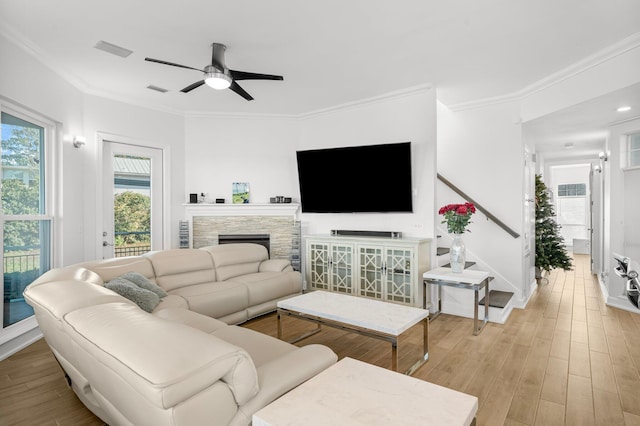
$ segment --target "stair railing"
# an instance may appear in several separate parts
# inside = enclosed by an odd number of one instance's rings
[[[474,204],[477,210],[481,211],[487,218],[492,221],[509,234],[514,238],[519,238],[521,234],[519,234],[503,222],[476,201],[469,196],[455,185],[447,179],[438,173],[437,178],[459,195],[464,199],[469,202]]]

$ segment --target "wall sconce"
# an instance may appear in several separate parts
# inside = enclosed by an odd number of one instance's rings
[[[83,136],[79,136],[68,134],[67,134],[63,136],[63,140],[66,142],[71,142],[75,148],[80,148],[84,145],[86,144],[86,138]]]
[[[86,140],[84,136],[74,136],[72,142],[74,147],[77,148],[81,148],[86,142]]]
[[[606,162],[607,160],[608,162],[608,157],[607,153],[603,152],[599,152],[598,157],[599,155],[599,159]]]

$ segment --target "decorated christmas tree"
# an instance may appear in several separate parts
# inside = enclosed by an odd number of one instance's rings
[[[536,175],[535,187],[536,197],[536,217],[535,240],[535,265],[541,272],[542,270],[549,271],[555,268],[561,268],[564,270],[571,270],[572,265],[571,259],[566,250],[563,239],[559,232],[560,228],[555,219],[554,209],[549,197],[549,193],[546,186],[542,180],[540,175]]]

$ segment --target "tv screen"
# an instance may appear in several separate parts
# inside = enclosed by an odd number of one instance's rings
[[[355,213],[360,212],[377,213],[412,213],[411,142],[297,151],[297,161],[302,213]]]

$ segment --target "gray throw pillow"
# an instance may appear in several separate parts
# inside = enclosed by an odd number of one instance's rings
[[[161,287],[147,279],[144,275],[136,272],[128,272],[120,277],[130,281],[141,288],[151,291],[157,295],[162,298],[168,295]]]
[[[160,297],[153,292],[139,287],[130,281],[119,277],[111,280],[103,285],[107,288],[132,301],[145,311],[151,313],[160,302]]]

